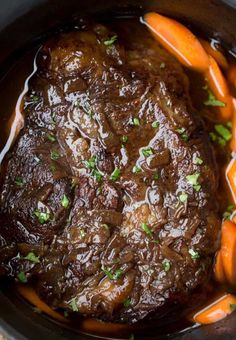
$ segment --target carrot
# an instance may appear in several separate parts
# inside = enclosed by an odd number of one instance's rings
[[[200,324],[208,324],[216,322],[224,318],[228,315],[232,313],[234,311],[236,302],[236,297],[230,294],[225,294],[211,304],[194,315],[194,321]]]
[[[55,311],[42,301],[36,293],[34,289],[27,285],[23,285],[19,284],[17,285],[17,289],[22,296],[33,305],[35,306],[41,311],[53,318],[60,321],[67,322],[67,321],[62,315]]]
[[[231,64],[228,70],[227,75],[228,80],[234,88],[235,91],[236,89],[236,64],[232,64],[232,66]]]
[[[219,251],[216,256],[216,259],[214,269],[215,277],[218,282],[223,283],[225,282],[225,276],[223,264],[221,253],[221,251]]]
[[[208,56],[204,49],[195,35],[194,35],[183,25],[174,20],[153,12],[145,14],[144,19],[145,23],[151,31],[153,35],[158,41],[162,45],[180,61],[183,65],[195,70],[202,72],[206,72],[209,66],[209,61]]]
[[[235,285],[236,283],[236,269],[235,271],[236,265],[236,226],[233,222],[229,220],[225,220],[222,226],[221,247],[220,253],[221,253],[222,262],[226,280],[230,285]]]
[[[236,204],[236,160],[234,159],[232,159],[228,166],[226,170],[226,178],[230,189],[235,202]]]
[[[209,85],[210,88],[217,100],[218,100],[224,103],[226,105],[223,107],[218,107],[220,115],[220,118],[224,120],[228,120],[231,118],[233,111],[232,98],[229,93],[229,89],[226,81],[218,65],[215,60],[215,59],[210,56],[209,57],[209,61],[210,65],[208,70],[205,75],[208,81]]]
[[[233,110],[232,127],[232,138],[230,144],[230,148],[231,146],[232,151],[236,152],[236,99],[234,98],[232,99],[233,105]],[[236,90],[236,87],[235,88]]]
[[[203,39],[199,38],[199,40],[206,52],[216,60],[216,61],[223,69],[227,69],[228,67],[228,63],[226,59],[222,53],[217,49],[216,49],[207,41]]]

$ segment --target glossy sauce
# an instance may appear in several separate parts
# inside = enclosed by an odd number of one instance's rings
[[[141,322],[136,325],[132,326],[117,324],[105,323],[91,319],[81,319],[77,316],[71,316],[70,320],[58,311],[54,311],[43,302],[39,298],[32,287],[18,284],[16,288],[21,295],[33,305],[53,319],[64,322],[71,327],[76,328],[80,331],[106,337],[119,335],[120,338],[129,338],[130,334],[138,332],[139,336],[163,334],[177,332],[189,327],[193,327],[192,318],[194,311],[187,310],[180,320],[176,317],[174,311],[168,318],[164,318],[159,321],[149,321]],[[0,161],[4,158],[22,125],[21,105],[24,95],[27,91],[28,82],[27,78],[31,76],[36,70],[35,62],[35,56],[40,46],[36,46],[35,50],[27,52],[20,60],[17,60],[15,65],[0,82],[0,98],[2,105],[2,126],[5,125],[1,133],[0,146],[2,150],[0,157]],[[205,121],[209,132],[214,131],[214,124],[222,123],[216,119],[215,110],[210,110],[203,104],[206,99],[207,95],[206,91],[202,89],[205,83],[203,76],[193,72],[186,70],[190,80],[190,93],[194,106]],[[225,168],[230,158],[230,149],[227,147],[223,149],[214,143],[217,161],[220,171],[220,182],[217,199],[219,203],[221,215],[225,211],[227,206],[232,203],[232,197],[227,185],[225,178]],[[224,289],[215,283],[208,285],[206,296],[210,296],[209,301],[214,299]],[[125,153],[123,153],[122,161],[125,165],[127,161]],[[228,59],[228,63],[232,63],[232,58],[230,59],[226,53]],[[129,21],[122,24],[129,26]],[[11,93],[11,97],[9,101],[9,93]],[[13,86],[12,79],[15,79]],[[215,40],[211,43],[215,44]]]

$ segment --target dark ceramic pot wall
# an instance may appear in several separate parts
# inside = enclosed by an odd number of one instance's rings
[[[88,14],[95,14],[99,16],[114,15],[140,15],[147,10],[154,10],[179,19],[186,24],[191,25],[192,29],[222,40],[226,48],[236,53],[236,0],[192,0],[119,0],[47,0],[0,0],[0,78],[10,66],[14,50],[20,55],[26,46],[30,46],[42,35],[63,23],[70,22],[72,17],[81,16]],[[0,293],[0,334],[4,335],[9,339],[45,339],[49,340],[76,339],[92,339],[87,335],[79,334],[65,328],[61,325],[53,322],[39,314],[33,312],[32,308],[13,291],[9,290],[7,284],[3,284]],[[210,325],[193,329],[182,334],[176,334],[169,337],[176,339],[210,339],[234,339],[236,332],[235,316],[233,313],[230,317],[214,325]],[[168,338],[168,331],[162,338]],[[153,339],[157,339],[156,335]]]

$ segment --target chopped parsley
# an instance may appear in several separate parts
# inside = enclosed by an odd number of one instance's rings
[[[55,142],[56,140],[56,139],[55,135],[54,135],[50,133],[48,134],[47,135],[47,139],[52,142]]]
[[[38,210],[36,210],[35,209],[34,214],[37,218],[40,224],[43,224],[47,222],[50,218],[50,214],[47,212],[42,212]]]
[[[230,132],[228,128],[225,127],[221,124],[219,124],[214,126],[215,130],[225,141],[229,141],[232,137],[232,133]]]
[[[128,298],[124,300],[123,303],[124,307],[127,308],[129,307],[131,303],[131,299],[129,298]]]
[[[92,156],[88,161],[84,161],[85,166],[89,169],[94,169],[96,166],[96,156]]]
[[[148,225],[146,224],[148,223],[142,223],[141,226],[142,229],[147,235],[148,236],[152,238],[153,236],[152,232]]]
[[[236,309],[236,304],[232,303],[230,303],[230,307],[231,311],[235,311]]]
[[[119,269],[115,270],[114,275],[111,270],[111,269],[103,267],[102,270],[110,280],[116,280],[120,278],[123,274],[123,270],[121,269]]]
[[[30,252],[27,254],[28,255],[24,257],[24,259],[29,261],[33,263],[40,263],[39,256],[36,256],[33,252]]]
[[[135,118],[137,117],[133,118],[131,122],[132,122],[132,125],[137,126],[141,125],[140,124],[140,122],[139,118]]]
[[[151,147],[147,147],[149,148],[142,149],[142,153],[144,157],[149,157],[147,156],[153,155],[153,151]]]
[[[170,270],[171,266],[171,262],[169,260],[165,260],[162,262],[162,266],[165,272],[168,272]]]
[[[88,161],[84,161],[84,163],[87,168],[91,170],[91,174],[99,183],[102,180],[103,174],[97,169],[96,164],[96,156],[92,156]]]
[[[119,179],[117,178],[119,178],[121,173],[120,169],[116,168],[115,168],[111,175],[111,180],[115,181]]]
[[[213,132],[210,132],[209,135],[210,139],[214,142],[215,142],[220,145],[223,146],[227,145],[226,144],[226,141],[221,137],[217,135]]]
[[[198,192],[201,188],[201,186],[198,182],[198,181],[200,174],[198,173],[197,173],[190,175],[186,176],[187,182],[191,185],[192,185],[194,189]]]
[[[188,198],[188,194],[184,192],[182,192],[179,196],[179,200],[181,203],[185,203],[186,202]]]
[[[226,209],[226,210],[223,215],[223,218],[226,219],[230,219],[233,211],[234,211],[234,205],[229,205]]]
[[[27,278],[24,272],[22,271],[18,273],[17,276],[18,280],[22,283],[27,283]]]
[[[133,173],[137,173],[141,172],[141,168],[137,165],[135,165],[132,170]]]
[[[24,181],[22,177],[17,176],[15,179],[15,184],[19,187],[23,187],[24,183]]]
[[[208,106],[221,107],[225,107],[225,103],[221,101],[216,99],[216,98],[213,94],[208,88],[206,85],[204,88],[205,89],[208,91],[208,97],[207,101],[204,102],[204,105]]]
[[[158,128],[160,124],[159,123],[158,121],[155,121],[151,124],[153,128]]]
[[[121,137],[121,139],[122,143],[126,144],[128,141],[128,136],[124,135]]]
[[[77,304],[76,297],[75,297],[70,300],[69,305],[72,311],[74,312],[78,312],[79,310]]]
[[[193,260],[198,259],[200,258],[200,254],[196,251],[192,250],[194,249],[189,249],[189,251],[188,251],[191,256],[191,257]]]
[[[203,164],[203,160],[200,158],[196,156],[195,158],[194,156],[193,163],[193,164],[198,165],[202,165]]]
[[[183,128],[178,128],[174,130],[177,132],[180,136],[181,134],[181,137],[185,142],[188,141],[189,137],[185,130],[185,128],[181,127]]]
[[[64,193],[62,200],[61,199],[61,204],[65,209],[68,208],[69,204],[69,200],[65,194]]]
[[[104,41],[104,45],[106,46],[110,46],[114,44],[117,40],[118,36],[116,35],[113,36],[109,39]]]
[[[159,178],[159,174],[157,173],[153,175],[153,179],[156,180],[160,179]]]
[[[60,153],[59,155],[58,151],[52,150],[51,153],[51,159],[54,160],[58,160],[60,157]]]
[[[30,98],[32,101],[33,102],[38,102],[40,99],[40,97],[36,95],[31,95]]]

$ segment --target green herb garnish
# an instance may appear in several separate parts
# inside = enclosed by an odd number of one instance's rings
[[[47,137],[49,141],[54,142],[56,141],[56,137],[52,134],[51,133],[47,134]]]
[[[24,272],[22,271],[18,273],[17,276],[18,280],[22,283],[27,283],[27,278]]]
[[[128,298],[124,300],[123,303],[124,307],[127,308],[129,307],[131,303],[131,299],[129,298]]]
[[[69,204],[69,200],[65,194],[64,193],[62,200],[61,199],[61,204],[65,209],[68,208]]]
[[[164,69],[166,65],[165,64],[163,61],[160,65],[160,69]]]
[[[153,155],[153,151],[151,147],[147,147],[149,148],[142,149],[142,154],[146,157],[151,156],[149,155]]]
[[[225,107],[225,103],[216,99],[216,98],[213,94],[208,88],[207,86],[203,88],[206,89],[207,89],[208,93],[208,97],[207,101],[204,102],[204,105],[208,106],[221,107]]]
[[[128,136],[124,135],[121,137],[121,139],[122,143],[126,144],[128,141]]]
[[[192,250],[194,249],[189,249],[189,251],[188,251],[191,256],[191,258],[195,260],[195,259],[199,259],[200,258],[200,254],[196,251]]]
[[[158,175],[157,173],[153,175],[153,179],[156,180],[160,179],[159,178],[159,173]]]
[[[123,274],[123,270],[121,269],[117,269],[114,274],[112,273],[111,269],[103,267],[102,270],[107,276],[110,280],[116,280],[120,278]]]
[[[24,257],[24,259],[29,261],[33,263],[40,263],[39,256],[36,256],[33,252],[30,252],[27,254],[28,255]]]
[[[40,99],[40,97],[36,95],[31,95],[30,99],[34,102],[38,102]]]
[[[186,202],[188,198],[188,194],[184,192],[182,192],[179,196],[179,200],[181,203],[185,203]]]
[[[86,232],[82,229],[80,229],[80,237],[83,238],[86,236]]]
[[[194,157],[193,162],[193,164],[198,165],[202,165],[203,164],[203,160],[202,159],[198,157]]]
[[[185,130],[185,128],[181,127],[183,128],[178,128],[174,130],[177,132],[180,136],[181,134],[181,137],[185,142],[188,141],[189,137]]]
[[[132,125],[137,126],[141,125],[140,124],[140,122],[139,118],[133,118],[132,121]]]
[[[158,121],[155,121],[151,124],[153,128],[158,128],[160,124],[159,123]]]
[[[198,191],[201,189],[201,185],[198,182],[198,181],[200,174],[198,173],[197,173],[190,175],[186,176],[187,182],[191,185],[192,185],[195,190]]]
[[[170,270],[171,266],[171,262],[169,260],[165,260],[162,262],[162,266],[165,272],[168,272]]]
[[[17,176],[15,179],[15,184],[19,187],[23,187],[24,183],[24,181],[22,177]]]
[[[226,219],[230,219],[233,211],[234,211],[234,205],[229,205],[226,209],[226,210],[223,215],[223,218]]]
[[[85,166],[89,169],[94,169],[96,166],[96,156],[92,156],[88,161],[84,161]]]
[[[116,168],[115,168],[111,175],[111,180],[115,181],[119,179],[117,178],[119,178],[121,173],[120,169]]]
[[[77,305],[77,301],[76,297],[75,297],[71,299],[69,303],[69,305],[72,311],[74,312],[78,312],[79,310]]]
[[[40,224],[43,224],[47,222],[50,218],[50,214],[46,212],[42,212],[38,210],[36,210],[35,209],[34,214],[37,218]]]
[[[133,173],[137,173],[141,172],[141,168],[139,166],[135,165],[132,170]]]
[[[58,160],[60,157],[60,155],[57,151],[53,150],[51,152],[51,159],[54,160]]]
[[[117,40],[118,36],[116,35],[113,36],[109,39],[104,41],[104,45],[106,46],[110,46],[114,44]]]
[[[142,223],[141,226],[142,229],[147,235],[148,236],[152,238],[153,236],[152,232],[148,225],[146,224],[148,223]]]
[[[216,132],[226,141],[228,141],[232,138],[232,134],[231,133],[228,129],[228,128],[225,127],[221,124],[217,124],[219,125],[215,125],[215,127],[214,127]]]

